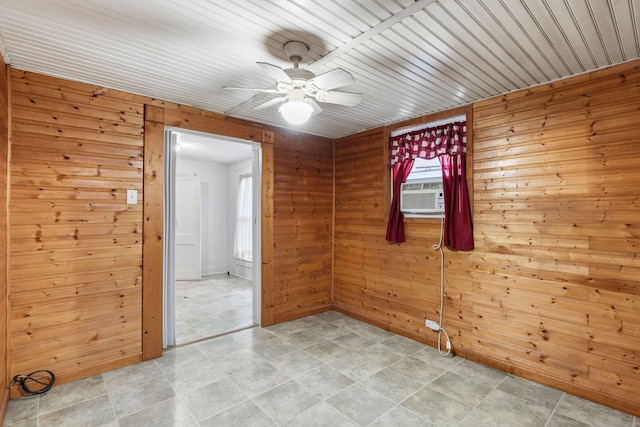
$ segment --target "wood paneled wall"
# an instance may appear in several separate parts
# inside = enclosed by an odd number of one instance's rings
[[[440,300],[440,254],[431,246],[439,243],[441,223],[440,219],[405,218],[406,243],[392,244],[385,240],[390,202],[391,173],[388,164],[388,132],[382,128],[374,130],[344,138],[336,142],[335,157],[336,192],[334,275],[334,308],[377,325],[436,346],[437,334],[425,326],[425,318],[438,321]],[[458,279],[468,283],[470,279],[469,264],[464,261],[468,254],[462,253],[463,262],[446,251],[447,280]],[[470,113],[469,107],[402,124],[402,126]]]
[[[463,295],[471,304],[471,328],[464,340],[466,348],[475,354],[561,382],[570,389],[640,414],[640,309],[640,168],[640,61],[485,101],[474,106],[475,234],[478,250],[473,254],[472,291]]]
[[[40,369],[53,370],[60,384],[141,360],[141,316],[143,140],[143,104],[126,94],[13,69],[12,74],[11,158],[9,219],[10,223],[9,250],[9,373],[11,377]],[[138,190],[138,204],[126,204],[126,189]]]
[[[273,255],[274,259],[273,274],[274,279],[272,296],[273,322],[276,323],[331,309],[333,210],[333,140],[285,131],[279,131],[275,133],[274,158],[274,230]]]
[[[5,65],[0,55],[0,364],[2,368],[0,378],[0,422],[4,417],[8,395],[8,377],[6,368],[8,355],[7,336],[7,268],[6,264],[7,258],[7,211],[6,207],[7,199],[7,178],[9,135],[9,88],[10,80],[8,71],[9,67]]]
[[[473,252],[445,252],[445,292],[444,327],[452,338],[455,353],[635,414],[640,415],[640,311],[638,305],[640,290],[640,135],[640,61],[633,62],[481,102],[473,106],[472,145],[474,232],[476,248]],[[388,168],[383,167],[387,136],[381,131],[347,137],[336,142],[335,307],[424,341],[434,342],[434,333],[424,327],[424,317],[436,318],[439,292],[438,258],[430,246],[438,240],[439,225],[433,220],[406,220],[407,242],[400,245],[385,243]]]
[[[262,271],[263,321],[265,325],[330,309],[332,216],[333,140],[275,129],[184,106],[13,69],[11,78],[12,88],[10,197],[9,264],[9,356],[7,377],[40,369],[52,369],[60,384],[160,355],[162,325],[158,310],[162,298],[161,251],[162,210],[158,206],[163,190],[156,182],[161,175],[161,129],[165,125],[263,142],[263,220]],[[138,205],[126,205],[126,189],[138,189]]]

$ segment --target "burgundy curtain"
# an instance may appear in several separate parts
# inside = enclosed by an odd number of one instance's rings
[[[445,204],[444,245],[452,249],[470,250],[474,249],[472,227],[466,180],[466,122],[462,121],[418,130],[395,136],[390,138],[389,167],[393,168],[393,195],[387,231],[387,240],[391,242],[405,242],[404,225],[404,217],[400,209],[400,189],[409,174],[415,158],[431,159],[439,156],[442,166]]]
[[[470,208],[466,179],[466,157],[460,154],[454,155],[444,154],[438,157],[442,166],[443,188],[444,192],[445,214],[443,236],[443,244],[451,249],[464,250],[473,250],[474,246]]]
[[[405,241],[404,222],[404,216],[401,211],[400,198],[401,185],[405,182],[414,164],[414,160],[409,159],[404,161],[395,163],[393,167],[393,193],[387,230],[386,240],[391,242],[398,243]]]

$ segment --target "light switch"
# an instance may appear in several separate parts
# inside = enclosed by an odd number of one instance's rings
[[[127,190],[127,204],[137,204],[137,190]]]

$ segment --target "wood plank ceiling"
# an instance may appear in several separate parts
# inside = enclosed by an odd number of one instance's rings
[[[156,0],[149,2],[126,0],[3,0],[0,4],[0,50],[6,62],[16,68],[163,99],[276,126],[289,127],[279,115],[276,107],[252,110],[270,95],[222,89],[224,85],[263,88],[274,86],[274,80],[256,65],[257,60],[288,68],[291,64],[281,48],[289,40],[304,41],[311,49],[300,65],[318,74],[340,67],[351,73],[357,82],[337,90],[363,93],[361,105],[351,107],[322,103],[323,112],[295,129],[308,133],[334,138],[480,100],[500,94],[635,59],[640,57],[640,4],[635,0],[278,0]]]

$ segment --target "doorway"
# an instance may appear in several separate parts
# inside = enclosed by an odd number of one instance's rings
[[[167,129],[165,133],[165,225],[163,291],[163,348],[197,341],[259,324],[260,314],[260,224],[258,220],[260,209],[260,184],[261,151],[258,143],[179,129]],[[248,199],[239,199],[242,179],[251,178],[248,197],[250,211],[244,225],[244,232],[250,235],[239,252],[237,247],[238,203]]]

